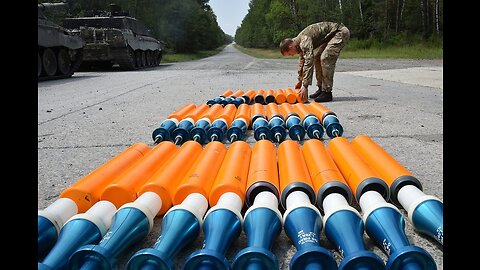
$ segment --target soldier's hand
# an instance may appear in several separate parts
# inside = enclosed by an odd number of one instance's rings
[[[300,98],[300,99],[302,102],[303,103],[307,102],[308,98],[308,88],[306,88],[306,87],[302,85],[300,89],[297,91],[299,92],[297,92]]]
[[[297,82],[294,88],[294,89],[298,89],[301,88],[302,84],[302,82],[300,81],[298,82]]]

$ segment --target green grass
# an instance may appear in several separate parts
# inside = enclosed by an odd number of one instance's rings
[[[279,58],[288,58],[297,59],[299,55],[295,56],[288,56],[286,57],[282,56],[279,49],[271,49],[251,48],[246,48],[241,46],[237,44],[233,46],[245,54],[258,58],[274,59]]]
[[[346,46],[342,53],[342,58],[394,58],[417,59],[443,59],[443,49],[442,44],[444,40],[440,37],[433,37],[427,40],[423,40],[418,36],[407,36],[402,34],[385,41],[380,41],[377,39],[368,39],[364,40],[352,39]]]
[[[435,38],[427,41],[423,41],[416,37],[410,37],[406,38],[399,38],[388,41],[379,41],[375,39],[362,40],[352,39],[341,52],[341,58],[374,58],[383,59],[387,58],[418,59],[443,59],[443,49],[442,45],[443,41],[441,38]],[[195,53],[188,54],[174,53],[165,53],[162,60],[163,63],[168,63],[190,61],[204,58],[215,55],[225,48],[225,45],[213,50],[199,51]],[[278,48],[265,49],[255,48],[246,48],[236,44],[234,46],[243,53],[257,58],[270,59],[297,59],[298,55],[286,57],[282,56]]]
[[[226,45],[220,47],[213,50],[207,50],[199,51],[195,53],[186,54],[184,53],[171,53],[167,52],[163,55],[162,62],[163,63],[167,63],[180,62],[196,60],[204,58],[215,55],[224,49]]]
[[[375,40],[358,40],[352,39],[341,52],[341,58],[393,58],[416,59],[443,59],[443,54],[442,41],[437,39],[437,40],[422,42],[418,41],[409,43],[407,42],[395,42],[398,44],[392,44],[392,42],[379,42]],[[284,58],[290,58],[297,59],[298,55],[287,57],[282,56],[278,48],[267,49],[251,48],[245,48],[235,43],[235,47],[244,53],[257,58],[275,59]]]
[[[414,45],[413,46],[403,47],[397,47],[381,49],[357,49],[353,50],[345,49],[341,54],[343,58],[393,58],[416,59],[443,59],[443,48],[426,48],[422,46]]]

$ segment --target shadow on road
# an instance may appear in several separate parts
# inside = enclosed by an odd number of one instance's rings
[[[334,96],[332,101],[330,102],[337,102],[352,101],[356,101],[373,100],[377,100],[377,98],[368,97],[362,96],[344,97],[340,96],[341,97]]]

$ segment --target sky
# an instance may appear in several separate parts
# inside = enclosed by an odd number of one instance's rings
[[[209,0],[209,4],[217,17],[217,21],[219,25],[223,32],[233,37],[238,27],[240,27],[242,21],[245,16],[248,12],[250,0]]]

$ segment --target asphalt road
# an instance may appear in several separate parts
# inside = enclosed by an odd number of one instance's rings
[[[296,59],[257,59],[243,54],[230,45],[217,55],[197,61],[161,65],[147,70],[126,72],[113,70],[75,73],[72,78],[38,83],[38,210],[43,209],[55,201],[62,191],[134,143],[143,142],[153,147],[151,133],[168,115],[187,103],[201,104],[229,89],[271,89],[293,87],[296,81]],[[358,135],[368,135],[381,146],[421,181],[425,193],[443,199],[443,60],[407,60],[345,59],[339,58],[337,65],[333,92],[334,101],[323,104],[336,113],[345,131],[343,136],[350,140]],[[411,244],[423,248],[432,255],[439,269],[443,269],[443,247],[434,240],[415,231],[406,218],[406,233]],[[119,269],[123,269],[131,255],[142,248],[152,247],[160,233],[162,218],[158,217],[152,230],[146,238],[130,247],[118,258]],[[296,249],[283,230],[274,242],[272,250],[278,257],[281,269],[286,269]],[[202,247],[203,237],[202,233],[196,240],[181,251],[173,260],[179,268],[192,252]],[[226,253],[226,258],[232,261],[236,253],[246,246],[246,238],[243,232]],[[364,239],[368,249],[373,251],[386,261],[389,257],[364,234]],[[322,232],[320,244],[332,251],[338,263],[342,258]],[[251,135],[245,140],[253,147],[255,141]],[[328,144],[329,138],[324,136],[323,143]],[[310,93],[316,89],[312,85]]]

